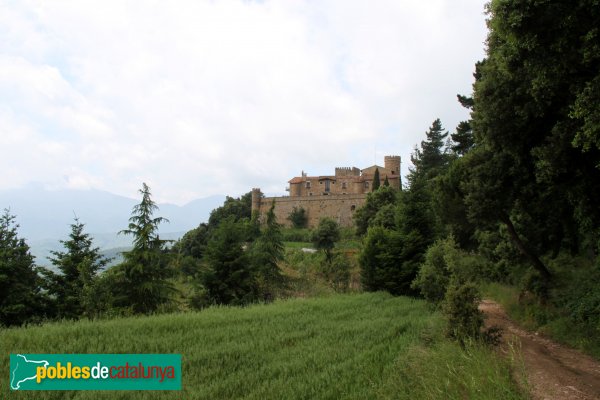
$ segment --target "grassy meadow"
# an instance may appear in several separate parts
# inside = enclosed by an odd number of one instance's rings
[[[510,366],[487,349],[475,346],[464,349],[442,337],[443,323],[439,314],[431,311],[423,301],[380,293],[335,295],[318,298],[285,300],[266,305],[254,305],[246,308],[212,307],[199,312],[182,313],[95,321],[59,322],[0,331],[0,345],[3,361],[0,365],[0,376],[9,377],[8,353],[182,353],[182,392],[9,392],[8,379],[0,379],[0,393],[15,399],[53,399],[66,398],[87,399],[156,398],[179,399],[368,399],[372,398],[417,399],[522,399],[510,377]]]

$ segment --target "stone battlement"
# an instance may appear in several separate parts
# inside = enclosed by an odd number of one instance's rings
[[[260,214],[261,218],[267,213],[274,200],[275,204],[274,210],[277,222],[285,226],[291,226],[291,221],[287,220],[294,207],[302,208],[306,211],[308,228],[313,228],[317,226],[321,218],[325,216],[329,217],[337,221],[340,226],[345,227],[349,227],[353,225],[353,215],[356,210],[363,206],[366,199],[367,194],[354,194],[319,196],[269,197],[263,198],[259,196],[254,197],[254,191],[253,189],[252,204],[252,211],[257,210]],[[255,204],[255,198],[259,199]]]

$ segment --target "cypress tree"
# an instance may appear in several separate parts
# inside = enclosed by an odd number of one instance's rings
[[[377,167],[374,173],[372,188],[372,191],[376,191],[380,186],[381,185],[379,171]]]

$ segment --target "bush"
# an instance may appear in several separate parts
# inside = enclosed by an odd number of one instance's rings
[[[335,291],[345,291],[348,289],[350,277],[350,262],[345,254],[336,252],[330,261],[324,260],[321,264],[321,269],[324,276],[327,281]]]
[[[321,219],[318,226],[312,234],[312,241],[315,247],[319,250],[323,250],[328,261],[330,261],[332,257],[332,251],[335,246],[335,243],[340,240],[340,232],[338,223],[334,220],[326,217]]]
[[[429,247],[425,255],[425,261],[421,266],[416,279],[412,282],[412,287],[419,290],[421,294],[424,298],[432,303],[438,303],[443,300],[450,280],[452,276],[456,277],[460,282],[473,281],[475,282],[488,281],[490,272],[491,264],[480,255],[469,253],[458,248],[453,238],[451,237],[443,240],[439,240]]]
[[[470,339],[478,339],[482,337],[480,331],[483,324],[483,314],[478,308],[481,298],[480,292],[472,282],[462,283],[453,278],[446,293],[442,309],[447,321],[447,326],[446,331],[448,336],[454,338],[463,344]]]
[[[419,289],[422,296],[428,301],[435,304],[440,303],[444,298],[450,278],[450,271],[447,265],[445,258],[448,249],[448,240],[444,241],[438,241],[428,248],[425,257],[425,261],[422,265],[415,280],[413,282],[411,286],[416,289]]]
[[[293,227],[298,229],[307,227],[308,218],[306,214],[306,210],[302,207],[296,207],[294,206],[292,210],[287,219],[291,221]]]

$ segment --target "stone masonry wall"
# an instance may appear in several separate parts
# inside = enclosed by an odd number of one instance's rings
[[[312,228],[318,225],[320,219],[324,217],[329,217],[337,221],[340,226],[345,227],[351,227],[353,224],[353,215],[358,209],[364,205],[366,198],[366,194],[347,194],[345,195],[313,196],[283,197],[274,197],[260,198],[257,204],[253,203],[253,209],[258,210],[262,218],[270,208],[274,199],[275,202],[275,213],[277,222],[285,226],[291,226],[291,222],[287,219],[294,207],[301,207],[305,209],[308,219],[308,227]]]

